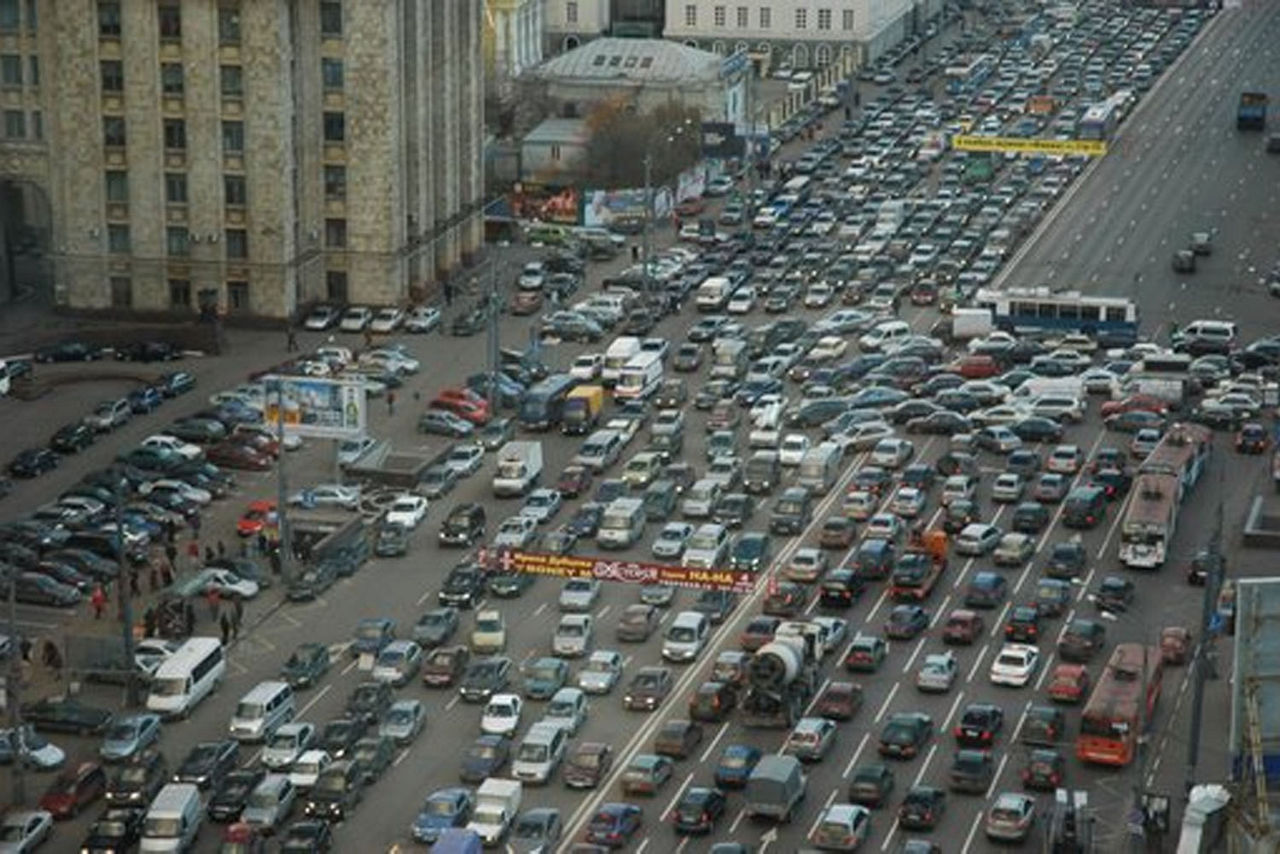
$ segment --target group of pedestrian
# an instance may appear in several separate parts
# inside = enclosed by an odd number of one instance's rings
[[[223,607],[220,596],[216,590],[210,589],[207,599],[210,605],[210,612],[211,618],[215,618],[220,628],[222,642],[225,647],[233,639],[238,639],[243,619],[243,601],[238,597],[232,597],[230,612]]]

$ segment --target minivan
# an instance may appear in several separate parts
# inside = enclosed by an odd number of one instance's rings
[[[573,462],[590,467],[595,473],[599,474],[616,462],[621,454],[624,445],[621,435],[615,431],[609,430],[599,430],[589,436],[584,442],[578,454],[573,458]]]
[[[796,482],[798,486],[808,488],[812,493],[825,494],[837,480],[840,471],[841,451],[839,446],[833,443],[823,443],[805,452],[798,467],[798,476]]]
[[[251,792],[239,820],[256,828],[263,833],[273,833],[283,825],[292,811],[297,794],[297,790],[286,774],[267,774]]]
[[[512,777],[525,783],[545,784],[562,761],[567,750],[568,730],[559,723],[538,722],[533,725],[516,751],[512,764]]]
[[[189,639],[160,665],[152,679],[146,705],[149,710],[170,718],[185,717],[202,700],[220,685],[226,671],[226,662],[222,644],[216,638],[194,637]]]
[[[199,790],[195,784],[171,783],[162,788],[150,805],[145,815],[140,848],[141,852],[177,852],[186,850],[193,846],[201,825],[203,814]]]
[[[710,517],[713,507],[720,497],[722,491],[722,486],[720,481],[707,478],[701,478],[686,493],[681,503],[681,514],[687,518],[706,518]]]
[[[266,740],[279,726],[292,720],[296,712],[295,697],[292,687],[286,682],[278,681],[265,681],[258,684],[242,697],[234,712],[229,725],[229,734],[241,742],[260,742]]]
[[[866,352],[878,352],[911,334],[911,327],[907,322],[898,320],[891,320],[879,323],[859,339],[859,347]]]
[[[644,502],[641,498],[626,497],[615,499],[605,509],[597,535],[597,545],[603,549],[626,549],[643,537],[646,519]]]
[[[678,613],[665,633],[661,652],[663,659],[674,662],[687,662],[696,659],[706,644],[710,630],[710,623],[707,615],[697,611],[683,611]]]
[[[751,817],[761,817],[785,823],[792,819],[798,806],[805,797],[806,781],[800,761],[795,756],[770,754],[761,758],[749,775],[746,787],[746,814]]]
[[[726,559],[730,541],[729,531],[725,526],[717,523],[704,523],[698,527],[688,540],[682,558],[682,566],[712,569],[722,565]]]

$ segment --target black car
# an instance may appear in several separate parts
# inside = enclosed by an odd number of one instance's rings
[[[881,755],[888,757],[909,759],[915,757],[923,746],[929,741],[933,732],[933,722],[931,717],[922,713],[896,713],[890,717],[881,732],[878,749]]]
[[[1031,790],[1051,792],[1060,786],[1065,776],[1066,766],[1065,760],[1061,752],[1055,749],[1035,749],[1030,751],[1020,775],[1024,788]]]
[[[438,537],[440,545],[452,545],[470,547],[478,539],[484,536],[486,521],[486,515],[482,506],[471,501],[456,506],[451,510],[441,527]]]
[[[163,402],[164,398],[160,390],[152,386],[146,386],[132,391],[126,396],[133,414],[148,414],[155,411]]]
[[[304,813],[307,817],[330,821],[341,821],[346,818],[362,798],[365,784],[365,772],[358,762],[351,760],[335,761],[322,771],[306,799]]]
[[[1117,576],[1107,576],[1102,580],[1092,598],[1098,610],[1116,613],[1126,612],[1133,602],[1135,589],[1133,582],[1129,579]]]
[[[109,807],[91,825],[78,849],[85,852],[122,851],[132,851],[140,842],[146,813],[145,804],[134,807]]]
[[[460,692],[463,700],[467,702],[486,702],[493,694],[501,692],[510,685],[511,667],[511,659],[504,657],[491,657],[472,662],[465,668],[460,681]]]
[[[861,595],[866,585],[865,579],[857,573],[849,569],[840,568],[830,570],[824,575],[819,588],[819,607],[833,609],[845,609],[851,606]]]
[[[437,598],[441,605],[468,609],[472,608],[483,598],[485,590],[485,575],[479,568],[469,565],[454,566],[446,578]]]
[[[35,351],[33,357],[36,362],[41,363],[72,361],[93,361],[102,358],[102,348],[83,341],[69,340],[39,348]]]
[[[1062,424],[1050,418],[1035,416],[1019,420],[1009,425],[1012,432],[1024,441],[1033,442],[1056,442],[1060,440],[1064,432]]]
[[[113,715],[109,710],[87,705],[74,698],[48,698],[32,703],[22,705],[22,720],[33,725],[39,730],[47,732],[60,732],[84,735],[92,734],[99,735],[103,734],[113,720]]]
[[[187,417],[174,422],[166,428],[165,432],[183,441],[198,444],[213,444],[221,441],[226,438],[228,431],[227,426],[217,419],[206,417]]]
[[[379,557],[393,557],[406,555],[408,550],[409,531],[404,525],[392,523],[384,523],[379,528],[374,550],[375,554]]]
[[[145,810],[155,796],[169,781],[168,765],[162,753],[154,748],[135,755],[125,764],[119,768],[109,782],[104,798],[108,805]]]
[[[1004,628],[1004,634],[1006,642],[1026,643],[1034,645],[1038,643],[1040,628],[1040,614],[1038,608],[1033,606],[1017,606],[1012,609]]]
[[[698,595],[692,606],[692,610],[698,611],[707,615],[712,624],[720,624],[736,606],[736,596],[731,592],[719,590],[704,590]]]
[[[595,537],[602,520],[605,507],[603,503],[593,501],[582,505],[571,518],[567,524],[568,530],[581,538]]]
[[[1020,729],[1020,741],[1025,745],[1052,746],[1063,739],[1066,733],[1066,725],[1065,716],[1062,710],[1051,706],[1033,705],[1027,712]]]
[[[19,453],[10,463],[8,467],[8,473],[14,477],[25,479],[35,478],[57,467],[61,461],[58,454],[47,448],[30,448]]]
[[[1073,537],[1070,541],[1056,543],[1052,546],[1045,572],[1049,577],[1068,581],[1077,578],[1083,573],[1087,560],[1087,552],[1081,540]]]
[[[279,851],[283,854],[319,854],[330,851],[333,843],[331,826],[328,822],[316,820],[302,820],[291,823],[281,836]]]
[[[239,743],[234,740],[229,739],[221,741],[197,743],[189,752],[174,774],[173,782],[192,783],[201,789],[216,787],[227,774],[238,767]]]
[[[332,586],[337,581],[337,567],[331,562],[323,561],[304,568],[300,574],[294,576],[289,585],[285,596],[291,601],[304,601],[313,600]]]
[[[364,735],[367,727],[367,722],[365,717],[360,714],[328,722],[321,731],[316,746],[326,751],[334,758],[341,758],[347,755]]]
[[[957,745],[962,747],[987,748],[991,746],[1002,729],[1004,720],[1003,710],[994,704],[986,703],[970,703],[964,710],[953,732]]]
[[[8,596],[9,584],[17,584],[14,596],[19,603],[60,607],[68,607],[78,604],[82,598],[80,592],[75,588],[62,583],[45,574],[37,572],[22,572],[15,580],[6,577],[0,584],[0,596]]]
[[[395,700],[392,687],[388,683],[382,682],[364,682],[357,686],[349,697],[347,704],[347,710],[353,717],[362,718],[367,724],[371,724],[379,720]]]
[[[1106,627],[1098,620],[1077,617],[1069,622],[1064,629],[1057,645],[1058,654],[1061,659],[1068,662],[1081,663],[1087,662],[1106,645]]]
[[[676,833],[711,833],[715,828],[716,822],[724,815],[727,803],[725,795],[719,789],[697,786],[692,786],[685,790],[675,807],[673,819]]]
[[[1050,518],[1050,511],[1048,507],[1040,502],[1031,501],[1018,504],[1014,511],[1011,523],[1011,529],[1015,532],[1029,534],[1037,534],[1048,525]]]
[[[195,387],[196,381],[194,375],[184,371],[164,373],[157,379],[156,386],[165,398],[173,398],[190,391]]]
[[[181,358],[181,350],[166,342],[160,341],[141,341],[130,343],[115,350],[116,360],[141,362],[170,361]]]
[[[533,574],[519,571],[500,572],[490,575],[487,582],[489,592],[497,598],[516,598],[520,596],[531,587],[535,579]]]
[[[928,830],[936,827],[945,812],[947,800],[946,792],[936,787],[923,785],[917,785],[908,790],[898,811],[898,822],[906,830]]]
[[[394,743],[390,738],[382,736],[366,736],[358,741],[353,747],[352,758],[360,764],[365,774],[365,783],[372,783],[385,772],[390,765],[395,756]]]
[[[50,449],[65,454],[76,453],[94,443],[96,436],[93,430],[83,423],[72,423],[64,426],[55,432],[49,442]]]

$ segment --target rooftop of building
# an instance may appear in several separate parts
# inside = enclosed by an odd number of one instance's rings
[[[604,37],[595,40],[544,62],[531,73],[542,79],[551,78],[643,83],[673,83],[711,79],[719,76],[723,58],[719,55],[663,39],[632,39]]]
[[[526,134],[523,139],[523,143],[544,144],[585,143],[588,137],[585,120],[578,118],[549,118],[544,120]]]

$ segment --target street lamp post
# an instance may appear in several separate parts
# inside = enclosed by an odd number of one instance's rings
[[[655,146],[660,143],[670,144],[681,138],[684,132],[690,130],[694,123],[692,118],[687,118],[670,133],[666,137],[650,138],[646,146],[643,160],[644,174],[644,202],[645,206],[644,225],[642,236],[642,252],[643,280],[646,293],[652,293],[653,286],[651,270],[651,235],[655,213],[655,202],[652,183],[652,153]]]
[[[116,493],[115,515],[118,585],[121,607],[121,618],[123,638],[124,664],[126,671],[126,696],[129,707],[136,707],[140,701],[134,655],[133,614],[132,607],[131,582],[125,577],[129,570],[125,550],[124,517],[124,497],[119,488]]]
[[[15,739],[21,744],[22,718],[20,700],[22,669],[21,644],[18,633],[16,598],[17,579],[10,576],[8,586],[9,638],[10,642],[9,661],[6,690],[6,699],[9,709],[9,723]],[[11,780],[11,804],[17,806],[25,806],[25,765],[24,756],[13,756]]]

